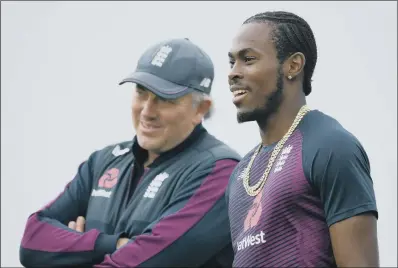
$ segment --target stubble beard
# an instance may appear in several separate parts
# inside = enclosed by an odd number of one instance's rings
[[[281,68],[278,73],[276,89],[265,98],[265,103],[264,107],[256,108],[250,111],[238,112],[237,119],[238,123],[241,123],[253,121],[257,121],[260,127],[265,128],[270,117],[276,113],[281,105],[283,101],[283,76]]]

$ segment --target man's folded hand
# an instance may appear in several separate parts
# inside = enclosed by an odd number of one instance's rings
[[[79,232],[84,232],[85,228],[85,218],[83,216],[79,216],[76,220],[77,221],[70,221],[68,225],[68,227]]]

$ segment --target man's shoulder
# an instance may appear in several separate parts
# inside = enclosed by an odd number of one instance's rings
[[[307,177],[314,177],[314,174],[324,172],[327,166],[337,168],[341,168],[352,163],[361,162],[365,166],[369,166],[369,160],[366,151],[356,136],[354,135],[335,119],[318,111],[312,111],[300,127],[300,131],[303,137],[302,148],[303,170]]]
[[[198,155],[198,157],[203,157],[205,156],[210,157],[216,161],[224,159],[230,159],[240,161],[241,157],[239,153],[229,145],[219,139],[212,134],[206,133],[200,141],[194,145],[194,149]]]
[[[132,157],[132,146],[133,142],[131,141],[120,141],[122,142],[114,143],[110,144],[98,149],[93,152],[90,156],[91,161],[105,163],[103,162],[108,162],[112,161],[116,158],[121,158]]]
[[[310,152],[316,153],[320,149],[328,149],[334,152],[342,152],[349,151],[356,147],[363,149],[361,144],[357,137],[353,134],[335,119],[334,118],[319,111],[315,110],[310,112],[303,120],[303,121],[299,128],[302,135],[303,143],[303,154]]]

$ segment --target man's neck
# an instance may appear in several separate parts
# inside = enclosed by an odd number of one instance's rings
[[[263,145],[266,146],[278,142],[287,133],[299,111],[302,106],[306,104],[305,98],[303,98],[298,101],[293,103],[285,101],[279,108],[278,112],[273,115],[264,123],[258,123],[260,130],[260,134],[262,141]]]
[[[152,152],[148,151],[148,155],[147,159],[144,164],[144,167],[148,167],[159,155]]]

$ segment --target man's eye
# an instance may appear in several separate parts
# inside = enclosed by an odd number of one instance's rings
[[[229,63],[231,67],[233,66],[235,62],[231,60],[230,59]]]
[[[177,101],[173,99],[167,99],[159,97],[157,98],[162,102],[173,104],[175,104]]]
[[[251,62],[249,61],[255,60],[255,57],[245,57],[245,62]]]
[[[139,95],[141,95],[145,93],[145,90],[137,88],[136,91]]]

